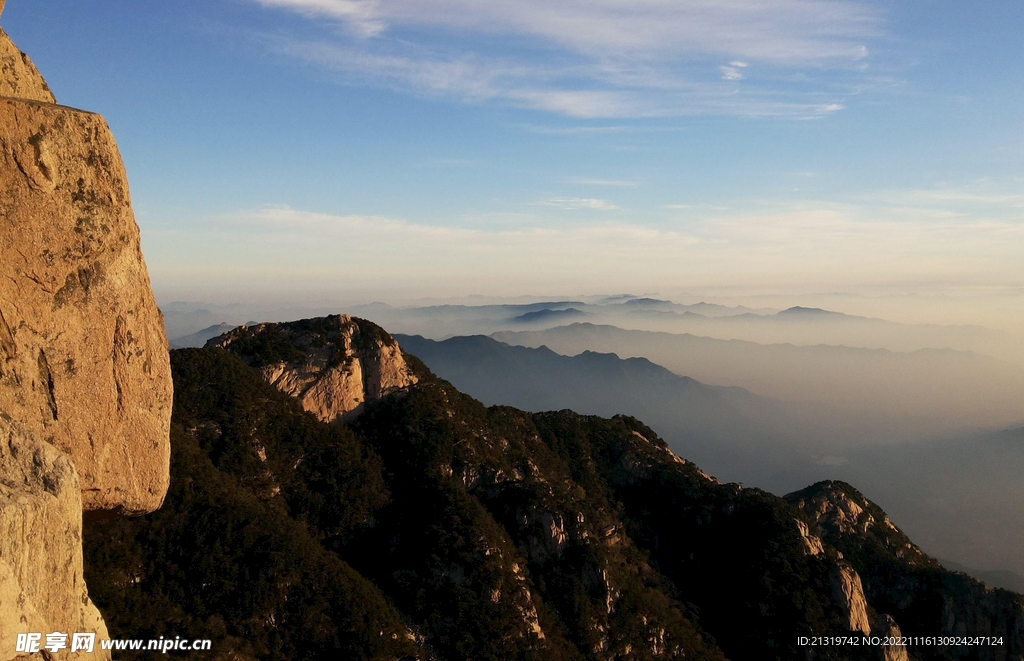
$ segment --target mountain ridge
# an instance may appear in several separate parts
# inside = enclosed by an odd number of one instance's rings
[[[670,370],[709,384],[742,386],[754,393],[792,402],[816,403],[829,412],[827,418],[845,426],[844,434],[864,436],[866,428],[872,435],[902,440],[910,429],[919,436],[974,426],[1021,424],[1024,414],[1019,402],[1024,398],[1024,378],[1012,364],[982,355],[956,350],[917,350],[909,352],[824,345],[760,344],[742,340],[727,340],[680,333],[623,329],[612,325],[581,322],[543,330],[499,331],[490,336],[508,344],[536,347],[543,344],[562,354],[576,354],[585,348],[625,356],[642,356]]]
[[[243,658],[292,658],[329,648],[338,633],[330,618],[306,635],[294,609],[303,604],[346,622],[344,603],[375,603],[371,637],[363,625],[353,631],[362,642],[351,658],[492,659],[724,659],[758,661],[809,658],[797,637],[835,633],[933,635],[945,626],[931,610],[902,622],[886,609],[885,581],[873,575],[870,594],[855,565],[861,538],[837,538],[847,550],[842,553],[827,540],[833,509],[814,520],[797,505],[759,490],[719,482],[671,452],[655,432],[633,417],[602,418],[561,411],[531,414],[505,406],[485,407],[435,376],[413,355],[403,355],[417,382],[369,402],[355,417],[326,424],[302,406],[302,401],[271,385],[241,343],[172,352],[176,388],[173,486],[164,510],[143,519],[89,523],[86,557],[104,560],[89,578],[103,604],[132,603],[110,622],[115,635],[130,635],[163,594],[182,594],[177,610],[164,614],[159,635],[170,635],[183,625],[220,633],[218,653]],[[308,534],[290,553],[314,570],[336,558],[361,576],[312,598],[279,560],[288,536],[289,519],[303,522]],[[319,329],[337,322],[320,319],[294,323],[283,331],[308,333],[291,343],[270,343],[261,364],[305,360],[292,352],[299,346],[316,347]],[[902,649],[836,648],[814,650],[817,659],[905,658]],[[235,606],[232,593],[210,579],[225,572],[250,575],[251,591],[260,600]],[[198,529],[200,540],[183,539],[184,550],[161,541],[200,512],[211,512]],[[981,617],[984,595],[966,582],[960,610]],[[921,660],[969,658],[960,652],[921,646],[910,651]],[[1021,653],[1010,622],[992,618],[990,627],[1006,636],[1008,653]],[[199,561],[206,548],[220,548],[215,564]],[[895,557],[891,569],[910,573],[914,567]],[[352,351],[340,337],[329,341],[336,351]],[[183,575],[167,569],[183,564],[191,569]],[[244,502],[227,501],[228,493],[242,493]],[[978,661],[998,658],[986,650]]]
[[[585,351],[572,357],[559,354],[546,347],[531,348],[508,345],[486,336],[457,337],[438,342],[417,336],[395,335],[399,345],[425,362],[432,371],[488,405],[508,405],[534,412],[568,409],[581,413],[608,416],[625,413],[645,420],[671,442],[674,451],[688,454],[702,464],[725,469],[727,455],[734,460],[725,472],[736,480],[743,474],[734,461],[747,455],[744,444],[754,448],[773,438],[780,446],[787,443],[782,431],[787,427],[787,412],[772,401],[735,386],[711,386],[672,372],[642,357],[620,358],[612,353]],[[749,467],[765,468],[765,456],[750,457]]]

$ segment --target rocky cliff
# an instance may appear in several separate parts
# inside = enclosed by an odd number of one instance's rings
[[[131,211],[126,175],[112,135],[100,115],[56,105],[48,86],[27,57],[0,31],[0,443],[0,659],[13,657],[17,632],[103,631],[103,622],[89,600],[82,577],[81,528],[83,510],[136,514],[151,511],[162,503],[168,484],[171,383],[166,341],[140,249],[139,231]]]
[[[864,593],[872,606],[888,614],[906,636],[993,636],[1003,639],[1003,645],[933,647],[912,645],[908,651],[915,659],[968,659],[980,661],[1021,661],[1024,657],[1024,596],[1004,590],[987,588],[983,583],[965,574],[947,571],[915,545],[889,518],[882,509],[847,483],[826,480],[786,496],[787,500],[807,515],[824,541],[840,551],[861,576]]]
[[[99,612],[90,600],[82,574],[82,511],[80,485],[74,466],[67,455],[48,443],[33,437],[0,412],[0,572],[0,659],[15,658],[17,633],[96,632],[99,637],[107,637],[107,632]],[[96,653],[81,658],[107,658],[109,654]]]
[[[259,370],[265,380],[284,392],[299,399],[303,407],[325,422],[342,419],[362,409],[366,404],[388,394],[405,390],[418,380],[409,367],[396,341],[379,327],[367,321],[343,315],[327,317],[280,324],[264,324],[238,328],[208,342],[208,346],[226,348],[240,355],[249,364]]]

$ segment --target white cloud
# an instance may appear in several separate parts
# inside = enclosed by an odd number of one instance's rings
[[[372,2],[366,2],[362,0],[257,0],[261,5],[290,9],[311,17],[320,16],[329,16],[341,20],[357,34],[366,37],[371,37],[379,34],[386,29],[387,23],[376,12]]]
[[[881,14],[866,3],[849,0],[776,0],[770,3],[735,0],[568,0],[553,3],[548,0],[325,0],[255,0],[264,6],[285,8],[360,26],[360,32],[378,35],[388,29],[426,27],[459,33],[522,36],[577,52],[603,56],[613,53],[654,56],[678,53],[697,54],[723,53],[746,60],[817,63],[833,59],[850,60],[866,56],[865,40],[881,35]]]
[[[555,3],[533,0],[251,0],[264,6],[287,10],[344,27],[349,36],[335,32],[329,39],[278,35],[269,40],[277,51],[312,62],[344,75],[344,82],[385,85],[422,94],[452,97],[463,102],[503,101],[512,105],[578,118],[636,118],[702,114],[809,118],[843,107],[837,100],[821,102],[821,95],[843,96],[834,80],[804,90],[745,85],[741,91],[729,83],[742,79],[751,62],[792,76],[800,68],[828,71],[845,80],[863,76],[856,68],[867,55],[864,42],[882,35],[882,15],[858,0],[778,0],[769,4],[744,0],[567,0]],[[707,61],[727,57],[714,78],[707,75]]]
[[[860,204],[763,202],[755,208],[741,211],[695,207],[682,219],[656,225],[594,220],[595,213],[605,218],[608,208],[603,200],[556,198],[552,208],[576,208],[585,221],[568,225],[559,216],[531,215],[508,220],[464,219],[461,225],[422,224],[399,218],[315,213],[284,207],[268,207],[208,220],[202,228],[160,233],[152,270],[161,278],[173,270],[175,280],[203,277],[212,268],[241,287],[260,287],[268,278],[276,286],[306,286],[311,278],[343,285],[355,282],[372,288],[385,283],[401,289],[463,286],[476,291],[545,289],[660,288],[686,281],[696,286],[796,286],[845,287],[887,285],[897,282],[938,283],[953,282],[963,286],[1020,282],[1020,264],[1024,262],[1024,221],[978,216],[969,218],[940,209],[871,206]],[[207,256],[171,249],[183,243],[212,246]],[[183,253],[199,263],[181,265]]]
[[[561,209],[571,210],[584,209],[608,211],[619,209],[616,205],[603,199],[587,198],[577,198],[557,197],[542,201],[540,204]]]
[[[662,82],[648,68],[644,71],[605,68],[591,72],[597,79],[580,80],[587,71],[579,67],[523,64],[504,60],[484,59],[472,54],[451,59],[434,59],[424,56],[382,55],[320,41],[308,42],[266,36],[266,42],[277,52],[313,63],[342,75],[346,82],[381,84],[430,96],[447,96],[468,103],[502,100],[519,107],[545,111],[577,119],[666,117],[699,114],[806,119],[814,119],[843,108],[842,104],[817,102],[818,94],[785,99],[769,90],[721,88],[718,83],[671,83],[667,73]],[[631,130],[636,127],[579,127],[562,130],[603,132]],[[577,89],[606,83],[608,89]],[[620,80],[631,81],[624,87],[617,87]]]
[[[742,80],[744,76],[738,68],[731,66],[720,66],[719,68],[722,74],[721,79],[728,81]]]

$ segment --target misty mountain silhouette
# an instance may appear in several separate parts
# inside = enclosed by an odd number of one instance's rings
[[[237,327],[237,325],[223,322],[202,329],[191,334],[169,340],[169,344],[171,349],[188,348],[196,348],[204,346],[208,340],[224,334]]]
[[[554,309],[546,308],[539,310],[527,312],[518,316],[512,318],[511,322],[524,324],[543,323],[556,323],[587,317],[588,314],[576,308],[571,307],[564,309]]]
[[[783,405],[738,387],[713,386],[674,373],[644,358],[620,358],[612,353],[586,351],[574,356],[562,355],[546,347],[530,348],[506,344],[485,336],[460,336],[437,342],[423,337],[395,334],[402,350],[420,358],[436,374],[487,405],[500,404],[535,412],[568,409],[585,414],[608,416],[625,413],[644,420],[662,435],[676,452],[688,457],[728,478],[761,475],[776,468],[787,471],[798,452],[791,442],[797,423]],[[790,446],[790,453],[777,451]]]
[[[906,352],[832,345],[761,344],[744,340],[726,340],[690,334],[631,330],[605,324],[577,323],[536,331],[500,331],[491,336],[508,344],[536,347],[544,345],[561,354],[574,355],[586,350],[614,353],[623,357],[644,357],[672,371],[707,383],[739,386],[759,395],[796,402],[814,403],[822,419],[834,428],[844,425],[851,436],[872,434],[880,438],[920,437],[978,426],[990,427],[1024,423],[1024,375],[1011,364],[975,353],[945,349],[924,349]]]

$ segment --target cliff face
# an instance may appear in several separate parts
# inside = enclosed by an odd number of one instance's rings
[[[210,340],[208,346],[226,348],[238,354],[249,364],[259,370],[264,379],[282,391],[299,399],[303,407],[326,423],[344,418],[360,411],[366,403],[405,389],[417,382],[417,378],[406,362],[397,342],[381,329],[370,322],[345,315],[327,317],[280,324],[262,324],[250,327],[240,327],[220,337]]]
[[[124,170],[110,131],[100,116],[53,105],[6,99],[0,100],[0,197],[4,219],[0,235],[0,387],[0,407],[24,427],[71,455],[81,482],[83,506],[88,510],[120,510],[138,514],[158,507],[166,490],[169,455],[168,437],[171,396],[170,372],[161,316],[153,300],[141,252],[138,229],[132,215]]]
[[[89,600],[82,577],[81,530],[82,510],[104,510],[136,514],[153,510],[162,502],[168,482],[171,386],[167,347],[160,316],[150,289],[121,159],[106,123],[98,115],[55,105],[52,93],[29,59],[0,31],[0,443],[0,659],[14,654],[17,632],[104,631],[101,618]]]
[[[894,525],[880,508],[844,482],[825,481],[786,496],[787,500],[808,515],[826,543],[840,550],[860,575],[867,600],[876,610],[889,614],[905,636],[994,636],[1003,638],[1002,646],[954,647],[911,647],[909,652],[915,659],[970,659],[980,661],[1019,661],[1024,658],[1024,596],[1000,589],[993,590],[969,576],[944,570],[936,560],[928,556]]]
[[[0,659],[14,658],[17,633],[96,632],[98,637],[107,637],[107,632],[99,612],[89,598],[82,574],[81,499],[79,483],[74,466],[67,456],[48,443],[32,438],[5,418],[0,417],[0,587]],[[110,654],[95,653],[81,658],[105,658]]]

